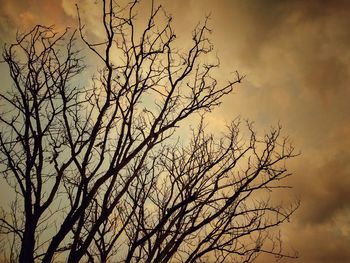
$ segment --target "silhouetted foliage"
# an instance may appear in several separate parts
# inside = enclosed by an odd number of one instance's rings
[[[235,84],[243,79],[236,71],[235,79],[222,86],[211,74],[220,63],[207,64],[205,58],[213,49],[208,37],[207,19],[192,32],[192,46],[186,51],[176,48],[176,38],[171,25],[171,18],[159,7],[153,7],[142,32],[135,29],[135,11],[138,1],[132,1],[122,8],[115,1],[102,2],[104,37],[96,42],[89,41],[80,15],[78,32],[84,44],[96,57],[100,68],[87,84],[77,85],[85,66],[82,54],[77,47],[76,32],[66,31],[62,34],[56,33],[52,28],[39,25],[26,34],[18,36],[15,43],[4,48],[3,57],[8,66],[13,86],[1,95],[1,125],[0,142],[1,180],[6,182],[14,192],[11,209],[2,210],[0,229],[2,236],[8,238],[7,260],[13,262],[48,262],[63,260],[69,262],[210,262],[250,262],[260,253],[271,253],[279,257],[283,255],[279,236],[268,230],[288,220],[298,204],[286,207],[269,200],[271,190],[286,187],[280,181],[289,175],[284,162],[295,155],[287,139],[280,138],[280,126],[259,138],[251,123],[241,125],[238,119],[232,122],[223,136],[213,135],[205,131],[204,115],[219,105],[223,97],[231,92]],[[195,114],[202,117],[185,139],[175,133],[188,117]],[[240,133],[240,126],[245,126],[249,136],[243,137]]]

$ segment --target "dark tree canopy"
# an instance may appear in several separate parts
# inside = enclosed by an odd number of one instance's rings
[[[223,99],[243,78],[237,71],[233,80],[224,84],[213,76],[220,63],[207,63],[213,47],[209,39],[208,18],[192,31],[192,46],[187,50],[178,48],[170,17],[159,7],[152,5],[151,12],[142,28],[135,28],[137,1],[132,1],[123,6],[116,1],[106,0],[101,2],[102,10],[101,24],[104,30],[102,39],[91,41],[84,25],[84,18],[79,16],[79,29],[75,32],[68,29],[62,33],[55,32],[53,28],[39,25],[26,34],[18,35],[14,44],[5,46],[2,59],[8,65],[12,86],[1,94],[1,112],[0,153],[1,183],[7,183],[13,191],[13,201],[10,207],[2,210],[0,217],[0,234],[5,246],[6,260],[10,262],[210,262],[251,262],[261,253],[270,253],[278,257],[287,256],[282,250],[280,237],[273,228],[288,220],[298,205],[285,206],[271,201],[270,193],[278,188],[286,188],[283,179],[290,175],[285,166],[285,161],[296,155],[288,139],[280,137],[281,127],[273,128],[265,135],[258,136],[251,123],[234,120],[223,134],[211,134],[205,130],[205,115],[219,105]],[[89,81],[79,82],[86,67],[83,52],[95,57],[99,69]],[[199,120],[185,137],[181,138],[177,132],[189,124],[184,120],[196,115]],[[246,130],[245,136],[239,131]]]

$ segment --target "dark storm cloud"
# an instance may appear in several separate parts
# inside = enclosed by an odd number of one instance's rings
[[[208,3],[213,11],[213,21],[220,53],[224,53],[223,57],[248,72],[246,85],[233,96],[231,105],[224,105],[221,114],[231,117],[233,112],[237,112],[265,125],[280,120],[291,135],[297,146],[302,151],[302,155],[293,166],[295,174],[293,178],[294,193],[301,198],[302,206],[294,217],[295,226],[288,225],[284,229],[288,243],[299,250],[301,256],[299,262],[307,263],[320,262],[350,262],[350,230],[350,167],[349,163],[350,157],[350,109],[348,100],[350,96],[349,66],[350,56],[350,36],[348,28],[350,24],[350,3],[345,1],[246,1],[225,1],[217,8],[213,2]],[[271,259],[261,258],[259,262],[270,262]]]
[[[350,181],[350,170],[349,155],[345,153],[339,152],[337,155],[330,157],[330,160],[326,161],[318,167],[309,172],[313,175],[305,178],[304,181],[300,188],[300,192],[303,202],[299,218],[300,224],[320,224],[330,222],[336,218],[340,214],[344,211],[349,210],[350,212],[350,193],[349,189]]]

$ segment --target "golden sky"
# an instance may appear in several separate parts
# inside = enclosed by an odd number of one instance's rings
[[[224,123],[239,115],[255,121],[258,130],[263,131],[279,121],[293,140],[296,147],[303,154],[291,163],[290,167],[294,174],[290,181],[294,187],[293,195],[301,199],[301,206],[292,219],[291,223],[283,227],[284,240],[287,247],[292,246],[300,252],[300,259],[292,262],[310,263],[323,262],[350,262],[350,108],[349,104],[350,92],[350,1],[293,0],[158,0],[174,17],[174,24],[177,36],[184,39],[189,36],[190,30],[207,14],[211,13],[212,39],[225,73],[236,70],[247,75],[243,85],[239,86],[225,101],[209,120]],[[66,26],[77,26],[74,1],[66,0],[0,0],[0,44],[12,40],[17,29],[22,30],[30,28],[36,24],[56,25],[56,29],[62,29]],[[95,8],[94,1],[83,0],[77,1],[85,14]],[[86,15],[87,23],[95,18],[91,15]],[[257,262],[265,262],[262,257]]]

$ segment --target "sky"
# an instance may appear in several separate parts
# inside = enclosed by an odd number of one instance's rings
[[[284,262],[317,263],[350,262],[350,108],[348,103],[350,95],[350,36],[349,32],[350,18],[350,1],[294,0],[260,0],[158,0],[174,18],[174,25],[177,36],[186,39],[197,22],[203,19],[207,14],[211,14],[210,25],[213,30],[211,38],[218,56],[221,60],[222,77],[226,79],[227,73],[236,70],[246,75],[245,82],[230,94],[208,120],[220,125],[238,116],[254,121],[258,130],[263,131],[279,122],[293,141],[296,148],[301,151],[301,155],[290,162],[289,167],[293,175],[288,181],[293,187],[291,195],[301,200],[301,206],[289,223],[282,227],[284,242],[287,248],[291,247],[299,251],[300,259]],[[55,25],[57,31],[69,26],[75,27],[77,23],[74,1],[66,0],[0,0],[0,44],[12,41],[16,31],[30,28],[36,24]],[[90,12],[94,7],[94,1],[81,0],[77,1],[89,23],[96,18]],[[267,258],[261,257],[256,262],[270,262]],[[98,35],[97,28],[92,28],[94,34]],[[6,74],[1,67],[0,75]]]

